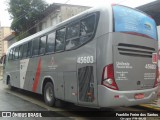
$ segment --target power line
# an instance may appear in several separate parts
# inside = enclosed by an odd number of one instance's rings
[[[14,23],[18,22],[20,20],[30,13],[33,12],[33,8],[32,11],[29,11],[19,16],[15,22],[14,20]],[[39,7],[41,7],[39,6],[43,4],[40,3],[36,6]]]
[[[68,0],[63,4],[67,4],[70,0]]]
[[[123,0],[117,3],[118,4],[122,3],[128,0]]]
[[[18,36],[19,38],[19,36],[24,34],[28,32],[29,31],[34,28],[42,22],[42,20],[40,21],[36,24],[28,29],[24,32]],[[70,0],[68,0],[63,4],[67,4]],[[47,17],[53,13],[51,13],[46,16]]]

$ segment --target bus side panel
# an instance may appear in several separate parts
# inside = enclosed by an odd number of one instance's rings
[[[65,86],[65,100],[68,101],[75,103],[77,103],[77,82],[76,71],[74,72],[64,72]]]
[[[110,38],[109,34],[104,34],[104,35],[97,38],[98,39],[97,42],[98,40],[97,45],[97,75],[98,85],[101,85],[103,72],[104,67],[108,65],[113,63],[112,50],[112,40]],[[102,104],[100,103],[99,102],[103,99],[107,97],[103,95],[101,91],[98,91],[98,105]]]
[[[86,106],[90,106],[95,107],[97,106],[97,88],[96,69],[96,41],[97,43],[96,39],[93,39],[92,41],[83,46],[77,50],[77,69],[78,87],[78,104]]]
[[[54,62],[55,70],[59,76],[55,82],[55,83],[58,83],[59,89],[61,89],[61,91],[59,91],[59,93],[62,93],[62,96],[58,99],[60,99],[71,102],[76,103],[77,103],[77,94],[73,94],[76,93],[77,93],[77,78],[75,72],[76,74],[76,56],[75,51],[64,51],[66,52],[62,52],[54,54]],[[56,93],[59,97],[59,95],[57,90]],[[56,84],[55,85],[57,86]]]
[[[55,73],[56,75],[52,75],[52,71],[50,71],[51,76],[53,76],[53,78],[55,81],[54,80],[55,94],[56,98],[63,100],[64,100],[64,94],[65,96],[64,91],[64,85],[63,72],[57,72]],[[55,76],[57,75],[57,77]]]
[[[36,77],[36,73],[38,64],[38,61],[39,57],[32,57],[34,58],[30,58],[30,61],[28,67],[26,78],[26,80],[29,80],[29,83],[24,85],[24,87],[27,87],[26,85],[28,85],[28,89],[30,91],[35,92],[31,89],[33,89],[33,85],[35,81]]]
[[[43,90],[42,90],[44,86],[43,86],[45,82],[45,80],[51,80],[54,85],[55,93],[56,98],[63,98],[64,94],[64,93],[60,91],[63,91],[64,90],[60,87],[61,79],[59,81],[56,79],[60,78],[58,77],[63,78],[63,73],[57,73],[56,70],[55,63],[54,54],[51,54],[47,55],[41,56],[37,58],[37,64],[34,65],[35,70],[34,75],[30,75],[37,79],[37,82],[34,82],[36,81],[30,83],[30,85],[32,85],[31,91],[32,90],[33,92],[33,86],[38,86],[35,88],[37,93],[42,94]],[[39,70],[39,74],[38,72]],[[32,72],[31,74],[33,74]],[[32,65],[33,67],[33,64]],[[37,77],[39,78],[36,78]]]
[[[20,88],[20,75],[19,71],[20,73],[19,68],[20,70],[19,64],[19,60],[16,60],[12,61],[13,68],[11,68],[10,76],[11,74],[10,78],[11,82],[11,85],[15,87]]]
[[[109,34],[106,34],[97,38],[98,39],[97,42],[98,40],[97,45],[97,73],[98,85],[102,84],[101,83],[102,78],[103,70],[106,65],[111,64],[113,63],[112,50],[112,42],[109,37]]]
[[[38,85],[37,90],[38,93],[42,94],[43,82],[45,78],[49,78],[52,79],[54,86],[55,97],[58,99],[59,99],[72,102],[77,103],[77,85],[76,68],[76,54],[73,53],[76,51],[68,51],[64,52],[61,52],[59,53],[42,56],[41,57],[41,68],[39,81]],[[34,74],[36,74],[35,72]],[[33,82],[32,84],[34,84]]]

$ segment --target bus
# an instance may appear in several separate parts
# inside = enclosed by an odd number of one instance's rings
[[[60,100],[70,102],[80,106],[96,108],[100,108],[122,106],[131,106],[149,102],[153,100],[157,97],[158,81],[157,83],[158,74],[157,55],[158,49],[157,30],[155,21],[148,15],[138,10],[124,6],[114,4],[116,5],[112,5],[101,7],[91,8],[56,25],[41,31],[17,42],[10,46],[6,54],[4,82],[8,85],[43,95],[45,103],[50,106],[54,106],[57,99]]]

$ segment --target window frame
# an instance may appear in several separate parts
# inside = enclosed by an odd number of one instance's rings
[[[48,39],[47,35],[43,35],[39,37],[39,54],[37,55],[45,55],[46,53],[47,41],[47,37]],[[41,38],[45,37],[46,37],[45,42],[45,49],[44,53],[40,53],[41,47],[41,42],[42,44],[41,39]]]
[[[48,54],[46,55],[56,53],[55,49],[56,51],[56,30],[54,30],[50,31],[47,35],[46,48],[46,53],[44,54]],[[48,42],[49,34],[51,34],[54,33],[55,34],[54,43],[54,50],[52,52],[48,52]]]
[[[65,51],[65,47],[66,43],[65,45],[66,33],[66,26],[62,26],[64,27],[61,27],[54,32],[56,32],[55,41],[55,50],[54,48],[55,53],[64,52]],[[57,51],[56,49],[57,47],[56,48],[57,42],[56,43],[57,39],[57,31],[61,30],[64,29],[65,29],[64,42],[64,46],[62,50]]]
[[[39,53],[40,43],[40,39],[41,38],[37,37],[33,39],[32,42],[32,46],[31,55],[32,57],[36,57],[40,55]],[[38,41],[39,42],[38,49],[38,54],[36,55],[33,54],[34,47],[34,43],[33,45],[34,41]]]
[[[12,54],[12,60],[15,60],[15,47],[11,49],[13,50]]]
[[[8,61],[12,61],[13,59],[13,48],[12,48],[9,50]]]
[[[52,30],[47,32],[40,36],[35,37],[35,38],[31,39],[24,43],[16,46],[10,49],[12,49],[12,59],[10,60],[16,60],[18,59],[15,59],[15,48],[20,47],[18,46],[22,46],[24,51],[24,45],[27,45],[27,53],[25,57],[23,55],[25,54],[22,54],[22,57],[20,59],[30,58],[39,56],[43,55],[47,54],[45,55],[51,54],[58,53],[66,51],[74,50],[77,49],[91,41],[95,36],[95,34],[97,30],[98,23],[100,14],[100,12],[96,11],[98,12],[94,12],[83,16],[75,19],[76,20],[73,20],[59,27],[54,28],[56,29],[52,29]],[[94,22],[95,20],[93,32],[90,33],[83,36],[81,34],[81,21],[82,21],[94,15],[95,17]],[[77,37],[75,37],[67,39],[67,35],[68,27],[74,24],[75,24],[78,23],[79,25],[78,32],[79,32]],[[63,49],[61,50],[57,50],[57,37],[58,37],[57,35],[58,31],[63,30],[61,29],[65,29],[63,44]],[[52,52],[48,52],[47,50],[48,42],[48,37],[50,33],[51,35],[54,31],[55,36],[54,43],[54,50]],[[70,49],[66,49],[66,42],[67,40],[71,41],[75,39],[79,39],[79,40],[81,44],[77,45],[77,46]],[[44,53],[40,54],[41,42],[41,38],[43,37],[46,36],[46,40],[45,51]],[[36,55],[33,54],[34,47],[33,44],[35,39],[39,42],[38,49],[38,54]],[[90,35],[92,36],[90,37],[83,43],[81,43],[80,38],[86,36],[87,36]],[[18,58],[19,60],[19,51],[18,53]],[[29,54],[30,51],[30,56]]]
[[[76,21],[80,21],[79,22],[81,25],[81,21],[93,15],[95,16],[95,23],[93,32],[91,37],[85,42],[74,48],[67,50],[65,49],[65,51],[69,51],[77,49],[81,47],[91,41],[92,41],[92,40],[95,36],[96,33],[99,20],[100,12],[96,11],[98,12],[94,12],[90,14],[84,16],[79,20]],[[81,38],[80,31],[79,32],[79,40]],[[67,26],[70,25],[70,24],[75,22],[76,20],[74,21],[72,22],[67,25]],[[81,26],[80,25],[79,30],[80,30]],[[65,48],[66,48],[66,44],[65,43]],[[83,35],[83,37],[84,37],[84,36]],[[66,39],[65,40],[66,42]]]
[[[31,58],[32,56],[33,44],[33,39],[27,42],[27,44],[28,48],[27,46],[27,55],[26,58]],[[29,47],[29,43],[31,43],[31,49],[28,49]],[[30,55],[28,55],[29,51],[28,50],[30,50]]]
[[[19,59],[19,45],[15,47],[14,50],[14,60],[18,60]],[[17,48],[18,50],[18,57],[16,59],[15,56],[15,52]]]
[[[27,49],[28,51],[28,42],[24,42],[26,43],[22,44],[23,46],[23,50],[22,59],[28,58],[27,57],[27,51],[26,52],[26,56],[24,56],[24,46],[27,45]]]
[[[96,13],[91,13],[93,14],[88,15],[80,20],[80,31],[81,29],[81,21],[82,21],[92,16],[95,16],[94,22],[95,21],[93,32],[88,33],[85,35],[81,35],[81,30],[80,33],[79,32],[80,36],[79,34],[80,38],[83,37],[90,35],[92,35],[92,37],[88,40],[86,41],[90,41],[95,35],[97,28],[97,22],[98,24],[97,17],[98,17]],[[83,42],[86,43],[88,42]]]
[[[23,44],[21,44],[20,46],[19,44],[19,48],[18,46],[19,50],[18,54],[19,58],[17,59],[22,59],[23,58]],[[19,52],[20,54],[20,49],[22,46],[22,54],[21,52],[22,55],[20,56]]]
[[[81,40],[80,39],[80,20],[79,20],[72,22],[66,26],[66,30],[65,41],[65,51],[73,50],[74,49],[79,48],[77,47],[81,45],[78,45],[78,46],[68,49],[66,49],[66,43],[67,41],[71,41],[77,39]],[[69,26],[71,26],[77,23],[79,25],[78,32],[78,36],[67,39],[67,33]]]

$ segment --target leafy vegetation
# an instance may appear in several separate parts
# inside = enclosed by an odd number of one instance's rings
[[[48,4],[43,0],[9,0],[8,5],[9,6],[8,11],[10,13],[11,17],[13,20],[11,24],[11,29],[15,31],[16,33],[17,39],[19,40],[30,35],[35,33],[36,31],[35,25],[43,18],[43,11],[47,8]]]

